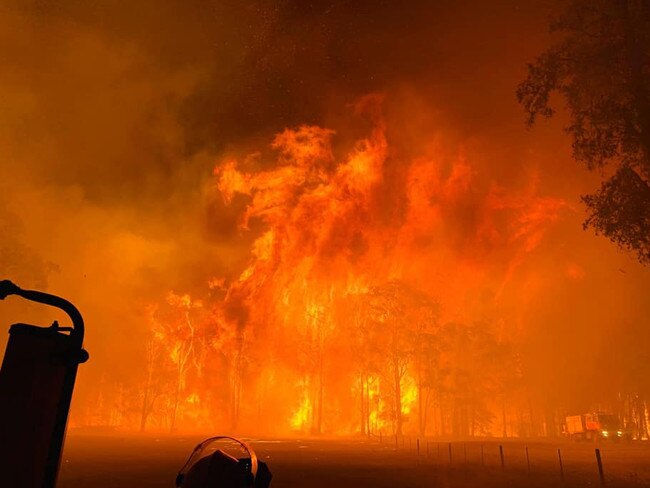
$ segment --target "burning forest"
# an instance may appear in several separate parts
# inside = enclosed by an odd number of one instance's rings
[[[11,2],[0,11],[2,60],[9,68],[0,78],[0,190],[0,276],[34,289],[62,291],[84,310],[91,361],[80,370],[69,422],[70,433],[195,434],[213,432],[270,438],[417,439],[440,439],[572,437],[571,418],[616,419],[616,428],[595,427],[639,442],[650,438],[648,255],[650,149],[648,115],[648,2],[412,2],[244,2],[209,0],[202,2],[142,2],[128,14],[115,1],[92,7],[82,2]],[[43,322],[45,316],[10,300],[1,311],[3,322]]]
[[[521,285],[520,270],[567,206],[561,199],[540,195],[534,179],[518,192],[509,193],[495,181],[477,182],[477,169],[461,155],[444,161],[434,151],[405,160],[391,147],[380,95],[370,95],[359,100],[353,108],[368,125],[367,136],[335,150],[336,131],[311,125],[286,129],[272,138],[269,161],[259,152],[219,161],[214,170],[213,193],[226,206],[238,205],[237,226],[243,238],[254,231],[249,258],[236,276],[211,278],[200,296],[169,294],[150,308],[150,336],[147,352],[147,377],[140,425],[172,429],[213,422],[232,429],[266,429],[275,433],[348,434],[386,435],[408,432],[466,435],[535,432],[542,427],[535,423],[525,392],[516,388],[524,373],[517,348],[518,324],[506,305],[507,288]]]

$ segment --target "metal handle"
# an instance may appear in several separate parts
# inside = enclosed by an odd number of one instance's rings
[[[81,348],[83,342],[84,332],[84,321],[78,309],[70,302],[60,297],[39,291],[22,289],[9,280],[2,280],[0,283],[0,301],[8,296],[13,295],[20,296],[28,300],[58,308],[64,311],[70,318],[73,326],[70,335]]]

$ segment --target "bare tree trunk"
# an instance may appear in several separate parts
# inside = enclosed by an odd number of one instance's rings
[[[430,401],[430,397],[431,389],[423,387],[421,382],[419,382],[418,387],[418,431],[421,436],[425,436],[427,427],[428,413]]]
[[[371,387],[371,379],[367,374],[365,377],[365,417],[366,433],[369,438],[373,431],[373,429],[377,429],[377,423],[376,419],[374,427],[371,423],[371,413],[373,406],[371,403],[370,389]],[[374,405],[375,411],[378,416],[379,410],[379,398],[377,395],[374,400]]]
[[[243,364],[243,340],[239,340],[232,367],[231,386],[231,427],[233,431],[237,430],[239,421],[242,392]]]
[[[507,431],[506,410],[506,405],[505,394],[504,392],[502,399],[502,434],[503,438],[507,438]]]
[[[363,374],[361,372],[359,376],[360,382],[360,431],[361,435],[366,435],[367,432],[366,429],[365,401],[364,384]]]
[[[446,432],[445,431],[445,422],[443,406],[443,399],[442,390],[440,387],[438,390],[439,405],[440,425],[440,436],[444,436]]]
[[[648,429],[648,404],[644,399],[641,405],[641,411],[642,409],[641,415],[643,418],[643,438],[647,439],[650,435],[650,431]]]
[[[536,422],[535,421],[534,409],[530,394],[528,394],[527,397],[528,406],[530,423],[530,433],[531,437],[537,437],[538,435],[538,426]]]
[[[152,368],[149,368],[146,382],[144,392],[143,402],[142,406],[140,424],[140,432],[144,432],[146,428],[146,424],[151,408],[150,404],[150,400],[152,384]]]
[[[418,403],[418,431],[421,437],[424,435],[424,415],[423,408],[424,402],[422,392],[423,388],[421,384],[421,380],[419,378],[418,383],[417,391]]]
[[[394,378],[395,409],[396,434],[401,437],[402,433],[402,414],[401,409],[402,405],[401,396],[401,378],[399,360],[397,356],[394,356],[393,360]]]
[[[240,376],[241,375],[240,368],[239,359],[237,356],[233,368],[231,382],[231,404],[230,408],[231,412],[230,424],[233,431],[236,431],[238,426],[239,414],[241,381]]]
[[[149,401],[149,385],[147,384],[145,388],[144,396],[143,401],[141,413],[140,426],[140,433],[144,432],[146,428],[146,424],[149,413],[148,403]]]
[[[469,434],[472,438],[473,437],[475,436],[476,414],[476,407],[475,402],[472,402],[470,414],[469,427]]]
[[[180,398],[180,394],[182,385],[182,378],[183,372],[182,361],[183,360],[179,359],[179,365],[174,400],[171,417],[170,426],[170,432],[174,432],[176,425],[176,421],[178,406]]]
[[[432,431],[434,435],[437,435],[439,431],[436,418],[436,406],[434,402],[432,409],[432,413],[431,417],[432,421]]]
[[[170,432],[174,431],[176,427],[176,422],[178,407],[180,400],[180,396],[185,378],[187,364],[193,351],[194,337],[194,327],[190,318],[189,312],[185,311],[185,315],[186,323],[190,331],[189,338],[181,346],[178,359],[178,372],[174,402],[170,425]]]
[[[323,403],[324,390],[323,381],[323,364],[322,349],[319,355],[319,363],[318,386],[318,413],[316,429],[316,434],[321,434],[322,425]]]
[[[370,385],[368,375],[365,378],[365,399],[364,397],[365,405],[365,427],[367,436],[370,436],[372,430],[370,422],[370,411],[371,407],[370,392]]]
[[[646,438],[648,433],[646,418],[646,407],[644,401],[640,395],[636,395],[636,409],[638,421],[637,424],[639,427],[639,438],[642,439]]]
[[[153,407],[153,403],[155,402],[155,396],[153,390],[153,380],[156,367],[156,360],[158,356],[158,348],[154,338],[152,336],[146,345],[147,375],[145,384],[140,423],[140,432],[144,432],[146,428],[146,424]]]

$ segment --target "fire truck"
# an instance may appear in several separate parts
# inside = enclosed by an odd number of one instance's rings
[[[587,440],[591,441],[602,440],[607,440],[618,441],[625,437],[625,433],[615,415],[608,413],[597,412],[570,416],[566,417],[564,428],[564,435],[573,440]]]

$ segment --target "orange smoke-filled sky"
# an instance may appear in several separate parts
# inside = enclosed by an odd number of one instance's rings
[[[562,114],[528,131],[513,92],[528,62],[548,44],[548,16],[557,1],[527,1],[234,1],[47,2],[5,1],[0,9],[0,219],[0,278],[11,278],[24,287],[39,287],[69,298],[83,311],[87,324],[86,346],[93,359],[80,370],[75,408],[81,409],[97,384],[126,382],[139,369],[146,330],[146,306],[171,291],[201,295],[212,278],[235,279],[249,263],[251,247],[263,229],[263,222],[254,221],[247,232],[238,224],[247,202],[239,198],[224,202],[213,170],[231,160],[243,161],[252,154],[259,170],[275,170],[278,158],[271,145],[276,133],[305,124],[330,129],[334,158],[339,162],[374,129],[372,121],[354,114],[354,104],[367,94],[382,93],[388,155],[383,179],[416,192],[400,164],[434,157],[449,173],[459,160],[467,162],[477,198],[452,207],[445,216],[447,247],[464,256],[462,266],[481,268],[522,335],[527,361],[536,364],[537,383],[576,403],[594,395],[594,375],[609,384],[643,361],[636,344],[648,344],[650,302],[645,299],[650,273],[607,241],[581,229],[584,211],[578,197],[596,187],[599,179],[571,160]],[[534,207],[535,202],[562,202],[541,235],[532,235],[525,259],[475,244],[470,237],[479,218],[474,212],[493,190],[493,205]],[[27,305],[13,301],[0,304],[1,323],[43,320],[44,314]],[[400,210],[400,195],[388,190],[380,207],[387,215]],[[464,312],[448,310],[450,320]]]

